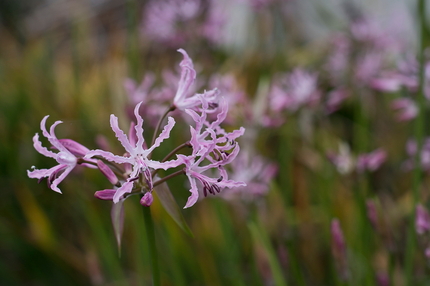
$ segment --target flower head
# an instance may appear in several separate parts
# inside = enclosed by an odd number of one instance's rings
[[[200,114],[192,110],[187,110],[187,112],[196,123],[195,127],[190,127],[191,138],[190,143],[193,148],[193,152],[190,156],[178,155],[178,159],[180,159],[185,166],[185,172],[189,179],[191,187],[191,194],[185,206],[187,208],[195,204],[199,196],[197,180],[203,185],[203,195],[220,193],[222,189],[243,186],[247,185],[243,182],[237,182],[233,180],[228,180],[228,176],[224,166],[231,163],[235,159],[238,154],[240,149],[235,139],[243,134],[245,130],[241,128],[232,132],[228,133],[218,125],[227,117],[228,105],[225,100],[221,100],[221,110],[217,115],[217,119],[212,122],[207,122],[206,113],[204,109]],[[219,172],[219,177],[213,178],[205,174],[211,169],[215,169]]]
[[[220,92],[216,88],[212,90],[206,91],[202,94],[197,93],[189,97],[190,89],[196,78],[196,71],[194,70],[193,63],[191,59],[188,55],[185,50],[179,48],[178,52],[182,53],[183,57],[184,57],[180,64],[181,70],[181,76],[178,87],[177,91],[173,100],[173,103],[175,107],[181,110],[192,109],[197,109],[203,104],[207,106],[207,109],[212,109],[212,110],[218,106],[218,103],[217,103]]]
[[[43,147],[39,139],[39,135],[36,133],[33,138],[33,144],[35,149],[41,154],[47,157],[53,158],[57,161],[58,165],[49,169],[38,169],[30,171],[28,169],[27,173],[30,178],[36,178],[40,180],[44,178],[48,178],[48,184],[52,190],[61,193],[61,191],[58,187],[58,184],[62,182],[67,175],[74,169],[78,161],[76,155],[72,154],[74,149],[75,153],[79,153],[83,156],[87,148],[72,140],[68,141],[63,141],[64,144],[57,138],[54,132],[56,126],[63,121],[56,121],[51,127],[49,133],[46,128],[46,121],[49,116],[47,115],[42,120],[40,126],[42,133],[48,140],[59,152],[55,153]],[[65,147],[69,145],[69,149]]]
[[[137,125],[134,126],[135,132],[135,137],[133,134],[128,138],[118,125],[118,118],[112,114],[110,120],[111,126],[118,139],[125,149],[127,153],[125,156],[118,156],[106,151],[100,150],[92,150],[84,157],[89,158],[96,156],[101,156],[107,160],[121,164],[129,164],[133,167],[126,181],[117,190],[112,200],[116,203],[122,198],[124,194],[131,192],[141,173],[146,181],[146,187],[151,191],[153,187],[152,182],[152,177],[150,169],[163,169],[174,168],[181,164],[181,162],[177,160],[162,162],[155,161],[148,158],[149,154],[166,139],[169,138],[171,131],[175,123],[174,119],[171,117],[168,118],[168,123],[155,141],[153,145],[146,149],[144,137],[143,136],[143,120],[139,113],[139,108],[141,103],[136,105],[134,112],[137,120]]]

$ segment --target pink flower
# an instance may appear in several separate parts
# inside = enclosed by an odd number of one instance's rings
[[[122,186],[118,188],[113,198],[114,203],[118,203],[124,194],[131,192],[138,179],[140,174],[143,174],[149,191],[153,191],[152,178],[150,169],[167,169],[176,167],[182,163],[177,160],[168,161],[163,163],[149,159],[148,155],[166,139],[169,138],[171,131],[175,123],[174,119],[171,117],[168,118],[168,123],[150,148],[146,148],[143,136],[143,120],[139,113],[139,108],[141,103],[136,105],[134,112],[137,120],[137,124],[134,128],[136,133],[128,139],[122,130],[118,127],[118,118],[112,114],[110,120],[111,126],[116,136],[127,152],[128,154],[124,156],[118,156],[106,151],[100,150],[91,150],[84,158],[90,158],[96,156],[101,156],[107,160],[121,164],[130,164],[132,169],[126,182],[122,184]]]
[[[332,219],[331,226],[331,232],[332,238],[331,242],[332,254],[335,260],[337,270],[342,279],[345,280],[347,279],[349,274],[348,271],[348,265],[346,249],[346,245],[340,223],[338,219]]]
[[[340,174],[347,174],[353,171],[354,169],[354,159],[351,153],[348,145],[344,144],[339,144],[339,150],[337,153],[331,152],[330,151],[327,155],[328,159],[334,164],[337,170]]]
[[[72,140],[64,139],[61,141],[57,138],[54,132],[55,127],[63,121],[57,121],[51,126],[49,134],[46,129],[46,121],[49,116],[47,115],[42,120],[40,126],[42,133],[48,140],[59,152],[55,153],[43,147],[39,139],[39,135],[36,133],[33,139],[34,148],[41,154],[47,157],[53,158],[57,161],[58,165],[49,169],[43,169],[28,171],[26,172],[30,178],[36,178],[40,180],[44,178],[48,178],[48,184],[52,190],[61,193],[61,191],[58,187],[58,184],[62,182],[67,175],[74,169],[78,162],[78,158],[75,156],[84,156],[88,149],[80,144]]]
[[[418,108],[414,101],[408,98],[400,98],[392,101],[391,104],[392,108],[399,111],[397,116],[397,120],[402,121],[408,121],[413,119],[417,116],[418,112]]]
[[[214,150],[211,148],[202,147],[198,152],[193,152],[191,156],[178,155],[178,157],[185,165],[185,171],[191,186],[190,190],[191,194],[184,208],[192,207],[197,202],[199,195],[197,184],[198,180],[203,187],[203,193],[205,197],[209,194],[215,195],[216,193],[220,193],[223,188],[231,188],[247,185],[243,182],[237,182],[232,180],[228,180],[228,176],[226,171],[223,166],[232,162],[235,158],[240,150],[239,145],[237,145],[230,154],[223,153],[220,159],[213,163],[205,165],[201,165],[206,157]],[[214,168],[218,168],[220,177],[215,178],[210,177],[202,173]]]
[[[192,27],[193,21],[200,13],[200,0],[158,0],[156,1],[150,1],[147,5],[145,10],[143,26],[142,32],[143,32],[152,39],[173,46],[181,45],[190,37],[187,29],[181,29],[181,25],[187,24],[186,27]]]
[[[371,172],[376,170],[385,162],[387,155],[385,151],[381,149],[378,149],[370,153],[364,154],[359,155],[357,159],[357,169],[359,172],[363,172],[365,170],[371,171]]]
[[[130,79],[126,79],[124,83],[125,88],[128,96],[131,107],[127,107],[127,114],[131,119],[134,118],[134,114],[133,110],[136,105],[140,102],[145,102],[141,107],[141,113],[146,115],[147,120],[146,123],[150,123],[151,126],[155,127],[158,121],[158,119],[165,111],[169,102],[171,101],[171,96],[172,92],[170,89],[167,93],[165,89],[161,89],[154,88],[155,76],[151,73],[147,73],[143,78],[141,83],[137,84],[134,80]]]
[[[225,119],[228,110],[228,106],[225,100],[221,100],[221,111],[219,112],[215,121],[209,123],[206,119],[206,113],[204,108],[201,115],[191,109],[186,111],[196,123],[196,128],[190,127],[191,139],[190,141],[193,151],[190,156],[178,155],[178,159],[182,161],[185,166],[185,172],[189,179],[191,187],[191,194],[185,206],[187,208],[195,204],[198,199],[199,195],[197,184],[198,180],[203,186],[203,193],[206,197],[209,193],[214,195],[220,192],[224,188],[231,188],[247,185],[243,182],[237,182],[232,180],[228,180],[228,175],[223,166],[231,163],[236,157],[240,150],[239,146],[235,140],[244,133],[245,129],[243,127],[228,133],[218,125]],[[216,179],[203,174],[211,169],[216,169],[219,175]]]
[[[416,222],[415,220],[416,229],[417,233],[421,235],[430,230],[430,216],[428,212],[423,206],[419,204],[416,208]]]
[[[292,73],[274,83],[270,96],[270,105],[271,109],[278,112],[286,109],[291,111],[295,111],[303,106],[312,104],[319,100],[320,96],[320,92],[318,89],[317,75],[301,69],[295,69]]]
[[[191,86],[194,82],[196,78],[196,71],[194,70],[193,63],[191,59],[188,55],[183,49],[179,49],[178,51],[183,54],[184,57],[180,64],[181,70],[181,76],[178,87],[177,91],[173,100],[173,105],[178,109],[183,111],[187,109],[197,109],[203,104],[208,106],[208,108],[213,109],[218,106],[218,102],[219,92],[216,88],[212,90],[206,91],[202,94],[197,93],[191,96],[189,96]]]
[[[237,198],[241,198],[245,200],[251,200],[257,197],[265,195],[269,190],[269,185],[278,171],[277,165],[273,163],[269,163],[260,156],[256,154],[242,150],[238,157],[231,163],[231,178],[237,181],[241,181],[246,183],[246,186],[233,188],[227,192],[222,192],[222,197],[229,200]]]

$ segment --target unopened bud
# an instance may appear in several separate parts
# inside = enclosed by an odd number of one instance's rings
[[[103,161],[99,160],[97,160],[97,165],[102,174],[106,176],[106,177],[109,181],[111,183],[114,185],[115,185],[118,183],[118,179],[114,173]]]
[[[111,189],[108,189],[104,190],[95,192],[94,196],[99,199],[104,200],[113,200],[113,198],[117,190]]]
[[[147,192],[147,194],[146,192],[142,198],[141,197],[140,204],[143,206],[149,207],[152,203],[153,201],[153,197],[151,193],[152,192]]]

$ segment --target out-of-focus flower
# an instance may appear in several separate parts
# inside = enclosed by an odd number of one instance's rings
[[[190,37],[188,30],[196,25],[192,22],[200,15],[201,11],[200,6],[202,1],[196,0],[159,0],[155,1],[150,1],[145,8],[142,27],[142,33],[153,40],[172,46],[176,46],[184,44]]]
[[[342,88],[338,88],[334,90],[328,93],[328,94],[326,102],[325,101],[327,113],[332,113],[339,109],[339,108],[342,103],[349,95],[346,89]]]
[[[355,74],[355,77],[357,81],[363,84],[369,85],[371,82],[382,68],[383,66],[383,53],[375,50],[371,50],[364,53],[357,62],[354,70]]]
[[[349,274],[348,271],[348,264],[346,250],[346,246],[342,230],[338,219],[332,219],[331,226],[332,244],[331,242],[332,254],[334,258],[337,270],[342,280],[346,280]]]
[[[390,278],[387,272],[383,271],[378,271],[376,274],[376,281],[378,286],[389,286],[390,284]]]
[[[375,203],[374,201],[369,199],[369,200],[366,201],[366,204],[367,216],[372,225],[374,229],[378,230],[379,228],[378,214]]]
[[[360,172],[367,170],[372,172],[376,170],[385,162],[387,155],[385,151],[381,149],[378,149],[370,153],[364,154],[359,155],[357,159],[357,170]]]
[[[297,68],[290,74],[286,76],[280,77],[273,84],[270,95],[270,108],[276,112],[279,112],[286,109],[291,111],[295,111],[301,107],[307,105],[311,105],[317,102],[320,97],[320,92],[318,89],[318,79],[317,74],[308,72],[302,69]]]
[[[415,155],[416,157],[418,147],[416,141],[412,139],[411,139],[407,141],[406,146],[406,151],[409,156],[409,159],[405,161],[403,165],[405,169],[409,170],[413,169],[416,164],[416,160]],[[430,170],[430,138],[426,138],[420,151],[419,158],[420,163],[420,167],[424,170]]]
[[[408,121],[413,119],[417,116],[418,112],[418,108],[414,101],[412,99],[406,98],[399,98],[401,99],[396,99],[391,102],[391,105],[394,110],[398,110],[399,111],[397,115],[397,120],[402,121]]]
[[[241,181],[246,183],[246,186],[233,188],[227,192],[222,192],[221,196],[226,199],[230,200],[237,199],[242,199],[246,201],[250,201],[258,197],[265,195],[269,190],[269,185],[278,171],[277,165],[273,163],[269,163],[260,156],[256,154],[242,150],[238,157],[231,163],[231,178],[236,181]]]
[[[118,203],[124,194],[131,192],[135,183],[139,180],[139,174],[143,174],[146,181],[146,186],[150,192],[153,188],[152,181],[151,169],[167,169],[176,167],[182,163],[177,160],[173,160],[165,162],[160,162],[149,159],[148,155],[166,139],[170,137],[170,132],[175,123],[174,119],[171,117],[168,118],[168,123],[155,141],[153,145],[148,148],[146,148],[143,136],[143,120],[139,113],[139,109],[141,102],[135,106],[135,114],[137,121],[137,125],[134,127],[135,131],[135,136],[130,136],[130,140],[118,126],[118,118],[112,114],[110,118],[110,124],[116,136],[127,152],[127,155],[123,156],[119,156],[115,155],[110,152],[101,150],[91,150],[84,158],[90,158],[96,156],[101,156],[107,160],[121,164],[129,164],[132,166],[132,170],[126,182],[123,183],[121,187],[118,188],[113,198],[114,203]]]
[[[426,232],[430,231],[430,215],[426,209],[420,204],[416,206],[416,219],[415,223],[416,227],[416,232],[421,235],[425,233]]]
[[[417,234],[422,237],[425,242],[424,244],[426,245],[425,250],[424,248],[424,253],[427,258],[430,258],[430,244],[428,243],[430,235],[430,215],[426,208],[425,209],[423,205],[419,204],[416,207],[415,225]]]
[[[42,133],[48,140],[59,152],[55,153],[45,148],[39,140],[39,135],[36,133],[33,139],[34,148],[41,154],[47,157],[53,158],[57,161],[58,165],[49,169],[44,169],[28,170],[27,173],[30,178],[36,178],[40,180],[44,178],[48,178],[48,184],[51,189],[61,194],[61,190],[58,188],[58,184],[62,182],[67,175],[73,170],[78,163],[78,157],[84,156],[88,149],[75,141],[69,139],[61,141],[57,138],[54,132],[56,126],[63,121],[57,121],[51,126],[49,134],[46,128],[46,121],[49,116],[47,115],[41,120],[40,126]]]
[[[353,171],[354,169],[354,160],[348,145],[344,144],[340,143],[342,144],[339,144],[339,152],[337,153],[331,152],[327,154],[328,159],[334,164],[340,174],[347,174]]]
[[[239,87],[237,82],[232,74],[222,75],[217,74],[211,77],[209,84],[211,88],[217,88],[222,93],[222,97],[227,101],[228,105],[228,113],[224,123],[233,124],[231,123],[237,122],[238,119],[246,116],[248,117],[250,116],[247,112],[249,113],[251,108],[249,100],[246,95],[244,91]]]
[[[174,91],[164,92],[164,89],[159,89],[154,87],[155,77],[152,73],[147,73],[143,78],[142,82],[138,85],[133,79],[125,79],[124,85],[130,104],[127,108],[127,114],[131,120],[134,118],[134,107],[140,102],[144,102],[141,108],[141,112],[145,115],[147,119],[147,123],[149,122],[151,126],[155,126],[157,123],[157,119],[165,112],[167,104],[171,101],[171,97],[173,92]]]

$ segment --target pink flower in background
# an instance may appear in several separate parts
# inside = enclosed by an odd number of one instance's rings
[[[91,158],[95,156],[100,156],[109,161],[121,164],[129,164],[132,166],[132,170],[127,181],[118,188],[113,198],[114,203],[118,203],[124,194],[131,192],[140,174],[144,175],[148,189],[152,192],[152,180],[151,169],[167,169],[179,166],[181,162],[177,160],[162,162],[155,161],[148,158],[148,155],[166,139],[169,138],[171,131],[175,123],[174,119],[171,117],[168,118],[168,123],[150,148],[147,148],[143,136],[143,120],[139,113],[139,109],[141,102],[135,106],[135,114],[137,121],[137,125],[134,127],[135,131],[135,138],[132,137],[128,138],[118,126],[118,118],[112,114],[110,120],[111,126],[116,136],[127,152],[127,155],[123,156],[119,156],[115,155],[110,152],[101,150],[91,150],[84,158]]]
[[[164,93],[160,90],[154,87],[155,77],[152,73],[147,73],[144,77],[142,81],[139,85],[132,79],[126,79],[124,84],[130,103],[132,107],[127,108],[127,114],[130,118],[130,119],[134,118],[134,114],[133,110],[136,105],[140,102],[144,102],[141,108],[141,111],[146,117],[151,126],[155,126],[158,122],[158,118],[164,113],[168,104],[171,100],[171,93]]]
[[[331,237],[332,235],[331,244],[332,254],[334,258],[336,264],[336,268],[343,281],[349,277],[348,264],[346,249],[346,245],[340,223],[338,219],[332,219],[331,226]]]
[[[339,109],[341,104],[343,103],[343,101],[347,99],[349,95],[346,89],[345,89],[341,87],[331,91],[328,93],[326,103],[325,101],[326,106],[326,110],[329,114],[334,112]]]
[[[360,173],[366,170],[371,172],[376,170],[385,162],[387,155],[385,151],[381,149],[378,149],[370,153],[364,154],[359,155],[357,159],[357,169]]]
[[[371,50],[366,52],[361,56],[359,60],[357,60],[356,67],[354,68],[355,74],[357,81],[363,84],[369,85],[371,82],[382,68],[383,64],[383,54],[381,51]]]
[[[152,0],[146,6],[144,12],[142,29],[142,33],[152,39],[172,46],[176,46],[184,44],[190,37],[187,32],[193,27],[193,20],[197,18],[201,13],[200,8],[201,2],[198,0]]]
[[[269,190],[269,185],[275,176],[278,170],[277,164],[267,162],[266,160],[257,154],[254,154],[250,152],[245,152],[242,150],[238,157],[231,163],[231,178],[236,181],[241,181],[247,184],[243,187],[237,187],[221,194],[222,197],[229,200],[238,199],[242,199],[247,201],[251,201],[257,197],[265,195]]]
[[[227,116],[224,121],[225,123],[232,124],[236,122],[240,118],[246,117],[250,117],[249,112],[251,108],[249,100],[244,91],[239,87],[235,77],[231,74],[224,75],[216,74],[210,78],[209,85],[212,89],[213,88],[217,87],[222,94],[222,96],[226,101],[228,105],[228,112]]]
[[[26,172],[30,178],[36,178],[40,180],[44,178],[48,178],[48,184],[51,189],[61,194],[61,190],[58,188],[58,184],[62,182],[67,175],[75,168],[78,163],[78,157],[84,156],[88,149],[80,144],[72,140],[64,139],[61,141],[57,138],[54,131],[56,126],[63,121],[56,121],[51,127],[49,133],[46,129],[46,121],[49,116],[47,115],[41,120],[40,126],[42,133],[48,140],[59,152],[55,153],[45,148],[39,140],[39,135],[36,133],[33,138],[33,144],[35,149],[41,154],[47,157],[53,158],[57,161],[58,165],[49,169],[38,169]]]
[[[330,151],[327,155],[328,159],[334,164],[340,174],[347,174],[353,171],[354,169],[354,159],[350,151],[350,149],[348,145],[344,144],[340,143],[342,144],[339,144],[339,149],[337,153],[331,152]]]
[[[418,112],[418,108],[414,101],[408,98],[399,98],[401,99],[396,99],[391,102],[391,105],[393,109],[398,111],[398,113],[396,117],[398,121],[408,121],[413,119],[417,116]]]
[[[419,204],[416,208],[416,222],[415,220],[416,229],[417,233],[421,235],[425,233],[426,232],[430,231],[430,216],[428,212],[423,206]]]
[[[417,142],[413,139],[411,139],[407,141],[406,146],[406,151],[409,156],[409,159],[405,161],[403,165],[406,170],[410,170],[413,169],[416,164],[415,161],[416,161],[415,157],[417,153],[417,148],[418,150]],[[427,171],[430,170],[430,138],[427,137],[424,141],[423,145],[420,152],[420,159],[419,157],[420,163],[420,167]]]
[[[420,204],[419,203],[416,207],[415,225],[417,234],[422,237],[426,241],[422,244],[426,245],[424,251],[424,255],[428,258],[430,258],[430,245],[428,242],[429,237],[430,233],[430,215],[426,208]]]
[[[291,73],[274,81],[270,95],[270,108],[276,112],[278,112],[286,109],[291,111],[295,111],[301,107],[307,105],[311,105],[317,102],[320,98],[320,92],[318,88],[318,77],[316,73],[311,73],[299,68],[297,68]]]

